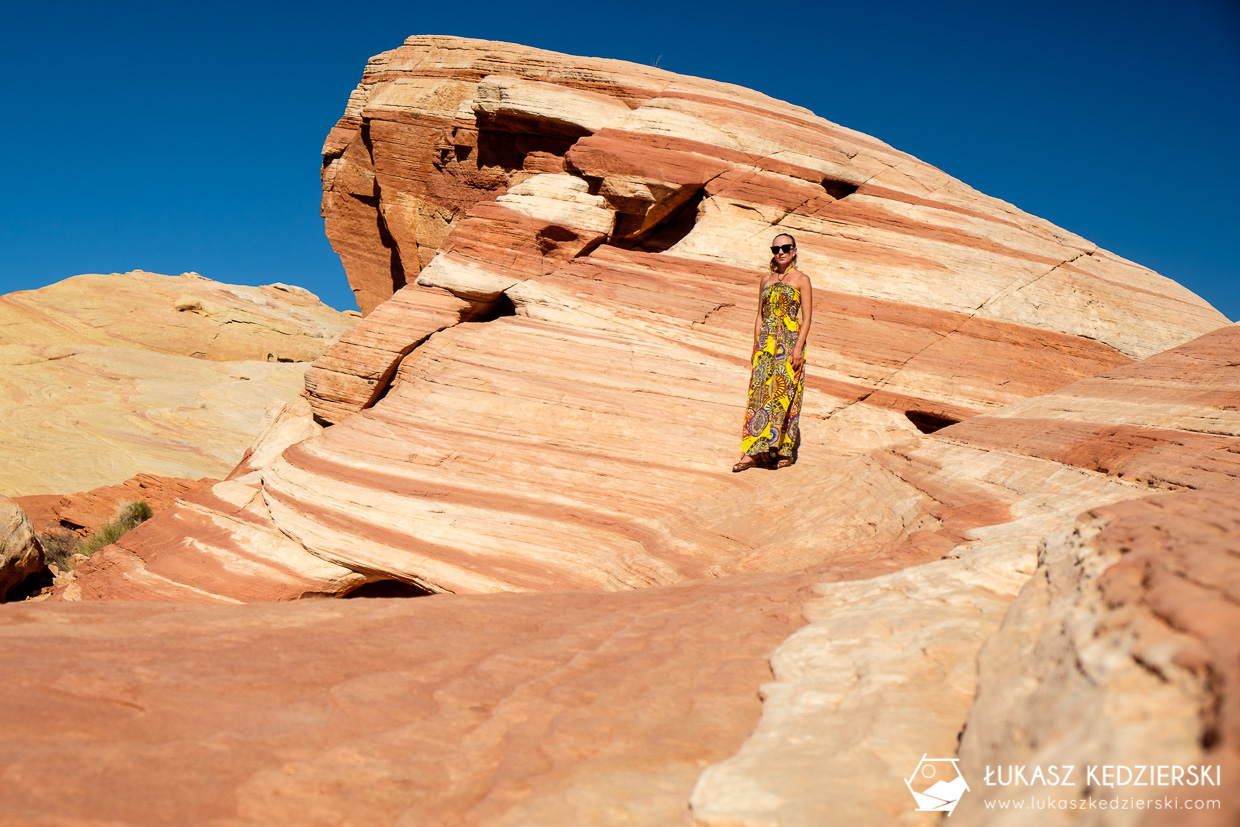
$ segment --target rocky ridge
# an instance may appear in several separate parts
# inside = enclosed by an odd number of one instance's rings
[[[252,287],[222,284],[192,273],[172,277],[137,271],[123,274],[77,276],[37,290],[0,296],[0,447],[6,458],[0,491],[9,495],[59,495],[119,484],[142,473],[171,477],[225,477],[254,437],[265,410],[272,401],[298,398],[307,364],[356,321],[356,317],[333,310],[302,288],[279,285]]]
[[[1175,283],[991,198],[879,142],[748,90],[625,64],[452,38],[420,37],[374,59],[324,149],[324,221],[367,316],[306,372],[307,402],[273,413],[247,459],[213,490],[192,495],[85,564],[59,597],[229,603],[355,592],[388,579],[444,594],[417,601],[150,609],[175,627],[180,616],[249,641],[258,622],[266,651],[287,651],[289,718],[271,758],[209,773],[235,807],[213,817],[238,824],[352,812],[359,799],[324,779],[404,779],[364,803],[371,820],[395,820],[430,807],[444,823],[819,825],[829,815],[869,823],[928,824],[939,816],[915,811],[903,781],[924,754],[957,755],[973,788],[987,763],[1112,761],[1105,742],[1165,761],[1235,763],[1234,608],[1240,330]],[[794,232],[816,295],[801,461],[788,471],[727,474],[737,448],[756,275],[775,232]],[[8,616],[10,630],[56,616],[59,646],[71,654],[88,626],[121,675],[78,675],[68,660],[47,662],[47,681],[112,712],[96,738],[126,737],[156,756],[170,743],[115,718],[133,708],[172,729],[184,727],[194,692],[121,655],[132,632],[124,607],[43,604]],[[382,674],[352,654],[327,711],[302,687],[323,673],[302,629],[336,629],[344,652],[379,615],[408,632],[381,646]],[[174,644],[169,667],[211,674],[262,671],[239,655],[211,664],[190,638]],[[599,605],[624,627],[588,641],[555,625],[588,628]],[[214,721],[231,721],[263,703],[247,694],[213,705]],[[774,649],[757,729],[744,703],[768,677],[757,663]],[[17,738],[6,756],[34,778],[41,761]],[[965,797],[956,817],[990,823],[980,790]],[[396,771],[394,755],[423,757],[428,780]],[[186,735],[197,756],[210,754],[211,728]],[[1221,789],[1220,825],[1240,811],[1235,794]],[[433,700],[397,721],[380,719],[423,695]],[[142,807],[121,795],[107,800],[130,820]],[[670,642],[698,653],[692,664],[659,648]],[[494,618],[480,627],[453,618],[476,611]],[[550,663],[541,628],[568,665]],[[1078,784],[1065,797],[1108,796]],[[492,623],[530,633],[495,637]]]

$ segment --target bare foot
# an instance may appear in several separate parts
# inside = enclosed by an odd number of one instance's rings
[[[752,468],[757,467],[757,462],[751,455],[747,455],[733,466],[732,470],[734,473],[743,471]]]
[[[794,460],[790,457],[782,457],[775,464],[775,469],[781,469],[789,467],[794,464]]]

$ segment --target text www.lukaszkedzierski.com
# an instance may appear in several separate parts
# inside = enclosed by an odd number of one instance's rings
[[[985,801],[985,808],[989,810],[1133,810],[1216,810],[1221,809],[1220,800],[1192,799],[1184,800],[1168,797],[1150,799],[1146,798],[1102,799],[1057,799],[1042,797],[1030,797],[1019,799],[991,799]]]

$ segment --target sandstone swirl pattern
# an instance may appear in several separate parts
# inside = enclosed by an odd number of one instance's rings
[[[197,625],[279,652],[276,666],[234,646],[221,668],[265,687],[275,666],[288,667],[289,691],[218,702],[218,721],[288,702],[269,722],[273,750],[211,774],[235,808],[210,815],[224,823],[435,817],[461,824],[821,825],[825,822],[931,824],[940,816],[915,812],[903,781],[923,754],[959,756],[971,782],[986,763],[1110,761],[1109,742],[1170,760],[1236,764],[1235,611],[1240,329],[1176,283],[992,198],[885,144],[749,90],[631,65],[456,38],[418,37],[373,59],[324,147],[324,222],[366,316],[306,372],[307,407],[273,414],[248,458],[211,492],[195,494],[81,566],[59,597],[229,603],[346,593],[388,579],[442,595],[404,603],[142,609],[174,642],[167,673],[138,662],[112,683],[71,663],[81,628],[98,624],[97,645],[120,652],[130,632],[121,606],[25,606],[12,623],[69,617],[46,634],[70,653],[38,666],[74,696],[182,724],[199,698],[174,665],[207,675]],[[800,462],[785,472],[734,475],[758,272],[775,232],[794,233],[816,294]],[[767,675],[753,660],[774,648],[760,722],[746,705]],[[207,730],[185,735],[201,761],[219,755]],[[971,824],[989,820],[978,792],[954,816]],[[37,755],[13,748],[25,777],[42,777]],[[167,741],[120,723],[157,756]],[[1220,822],[1234,821],[1240,802],[1228,793]],[[108,813],[123,819],[129,802],[110,800]],[[376,794],[357,800],[341,777]],[[39,755],[78,748],[64,738]]]
[[[907,504],[902,529],[851,500],[873,494],[827,488],[840,463],[867,464],[863,451],[921,435],[914,423],[944,424],[992,410],[1181,343],[1227,321],[1183,287],[969,187],[876,140],[748,90],[610,61],[569,58],[503,44],[414,37],[401,48],[374,58],[325,147],[323,210],[328,230],[368,316],[307,373],[310,404],[328,432],[292,448],[263,473],[262,496],[276,525],[317,556],[355,570],[453,592],[559,588],[632,588],[742,571],[800,571],[895,530],[937,548],[932,526],[917,526],[917,485],[875,499]],[[792,231],[818,292],[802,461],[785,488],[757,474],[731,480],[723,473],[735,458],[755,288],[770,236]]]

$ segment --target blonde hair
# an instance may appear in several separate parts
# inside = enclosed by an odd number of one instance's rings
[[[796,253],[796,242],[794,237],[787,233],[780,233],[775,238],[776,240],[781,237],[786,237],[790,239],[793,245],[794,251],[792,260],[787,269],[789,271],[796,268],[798,257]],[[778,272],[778,268],[775,256],[772,256],[769,263],[769,271],[773,273]],[[774,246],[774,239],[771,244]]]

